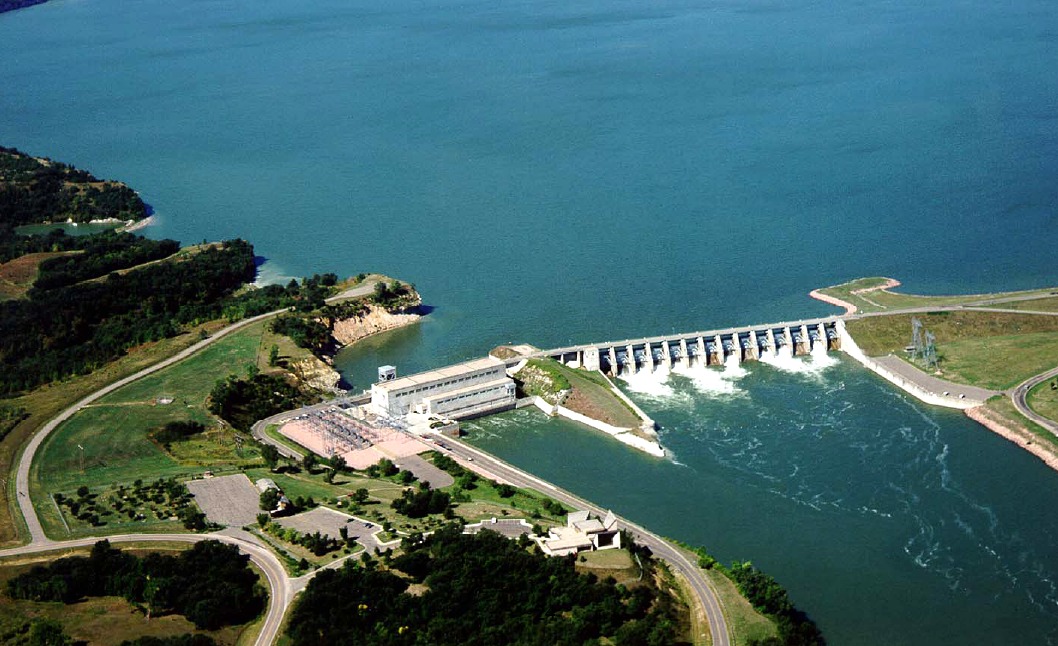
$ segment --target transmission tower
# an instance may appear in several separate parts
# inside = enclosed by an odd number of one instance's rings
[[[920,320],[916,318],[911,319],[912,326],[911,361],[914,362],[922,355],[924,348],[923,346],[922,331],[923,326]]]
[[[926,331],[925,334],[925,347],[923,353],[923,358],[926,368],[937,369],[937,358],[935,346],[935,337],[932,332]]]

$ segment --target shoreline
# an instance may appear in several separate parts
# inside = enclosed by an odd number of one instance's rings
[[[846,309],[844,316],[853,315],[859,311],[858,306],[842,299],[822,293],[822,289],[828,289],[828,287],[813,289],[809,294],[811,298]],[[884,284],[871,287],[854,290],[849,293],[856,295],[877,291],[883,291],[902,285],[899,280],[891,278],[887,278]]]
[[[982,405],[964,410],[966,416],[1041,460],[1044,464],[1053,470],[1058,472],[1058,449],[1051,448],[1026,428],[1011,427],[1015,422],[1004,417]]]

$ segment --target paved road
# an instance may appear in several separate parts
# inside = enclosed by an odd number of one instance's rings
[[[30,544],[21,547],[0,551],[0,557],[36,553],[71,547],[90,545],[97,541],[98,537],[56,542],[46,536],[29,494],[29,480],[33,459],[45,439],[60,425],[80,410],[117,389],[187,358],[237,330],[287,311],[280,309],[246,319],[233,324],[196,343],[175,355],[97,390],[66,409],[47,423],[30,439],[20,458],[16,478],[16,497],[30,535]],[[300,585],[292,586],[279,560],[250,534],[235,530],[235,535],[213,534],[200,535],[182,534],[135,534],[106,537],[113,542],[174,540],[192,542],[213,538],[237,545],[265,572],[271,590],[269,611],[256,644],[263,646],[273,643],[278,634],[282,619],[296,591],[302,587],[309,577],[302,577]],[[371,293],[375,285],[366,283],[327,299],[331,302],[360,297]]]
[[[267,646],[273,643],[278,635],[286,610],[297,590],[276,557],[266,549],[241,537],[224,533],[206,534],[132,534],[101,537],[92,537],[63,541],[53,541],[47,540],[12,549],[0,550],[0,558],[35,554],[77,547],[88,547],[105,538],[112,543],[139,542],[187,542],[192,543],[204,540],[215,540],[235,545],[243,552],[249,555],[251,560],[264,573],[270,587],[269,606],[255,646]]]
[[[92,393],[66,409],[47,423],[32,437],[20,459],[16,480],[16,487],[19,506],[29,530],[32,544],[49,542],[42,528],[29,495],[29,479],[32,462],[36,452],[50,433],[84,407],[126,385],[181,361],[205,348],[228,335],[247,326],[288,311],[284,308],[239,321],[215,333],[211,336],[160,362],[143,369],[129,376],[114,382]],[[373,292],[374,285],[365,283],[327,299],[327,302],[335,302],[364,296]]]
[[[1054,421],[1040,415],[1029,407],[1026,400],[1028,392],[1038,384],[1058,376],[1058,367],[1029,379],[1017,386],[1010,394],[1015,407],[1025,416],[1056,435],[1058,435],[1058,425]]]
[[[655,555],[665,560],[688,580],[704,610],[714,646],[730,646],[730,634],[716,592],[702,571],[675,546],[648,530],[623,518],[618,517],[618,525],[631,533],[639,544],[648,546]],[[576,509],[588,510],[602,518],[606,511],[556,486],[519,469],[485,452],[459,441],[446,437],[443,441],[448,448],[444,452],[456,458],[466,467],[496,476],[516,486],[536,489]]]

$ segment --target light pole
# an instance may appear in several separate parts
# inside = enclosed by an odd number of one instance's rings
[[[84,475],[84,447],[79,444],[77,445],[80,450],[80,472]]]

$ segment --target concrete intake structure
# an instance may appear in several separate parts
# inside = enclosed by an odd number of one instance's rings
[[[597,370],[612,376],[634,374],[642,371],[653,372],[662,367],[668,369],[674,366],[720,366],[728,363],[758,360],[762,357],[783,355],[794,356],[841,349],[841,335],[836,317],[716,330],[574,346],[541,351],[535,356],[550,357],[568,365],[575,365],[590,370]]]

